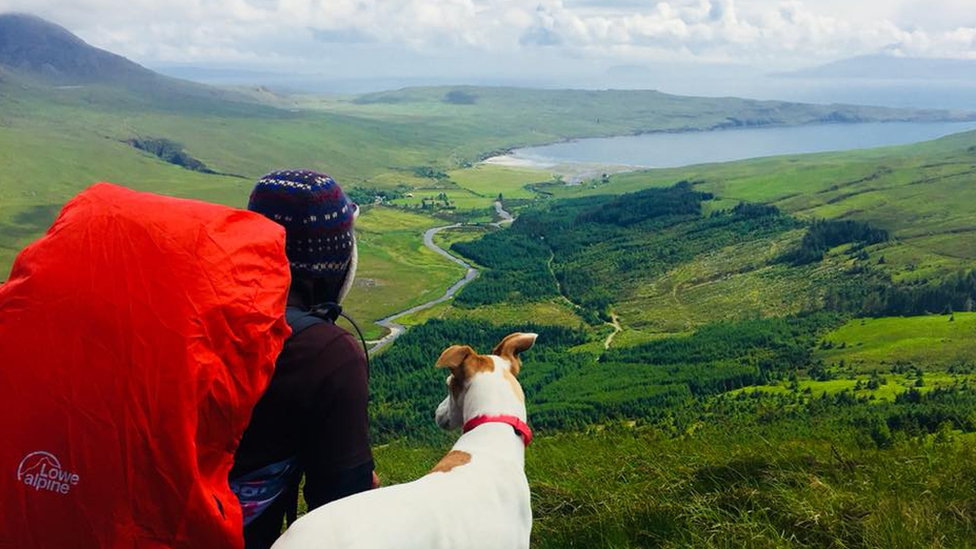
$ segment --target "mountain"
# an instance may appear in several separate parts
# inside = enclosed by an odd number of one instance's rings
[[[158,75],[123,57],[91,46],[64,28],[35,16],[24,14],[0,14],[0,64],[15,70],[29,74],[50,82],[66,85],[101,83],[129,84],[142,83],[156,79]]]
[[[907,80],[917,79],[924,80],[976,80],[976,61],[970,60],[927,58],[908,58],[883,55],[870,55],[841,60],[823,65],[775,75],[785,77],[812,78]]]
[[[92,46],[61,26],[29,14],[9,13],[0,15],[0,92],[37,98],[43,96],[57,101],[68,100],[80,101],[90,106],[101,105],[114,110],[127,106],[159,111],[200,112],[252,110],[263,99],[255,95],[227,90],[159,74],[121,56]]]

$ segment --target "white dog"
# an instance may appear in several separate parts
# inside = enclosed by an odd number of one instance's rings
[[[463,428],[463,433],[452,449],[429,474],[415,481],[358,494],[323,506],[297,520],[275,544],[272,549],[337,549],[357,548],[380,549],[520,549],[529,547],[532,522],[529,487],[524,472],[524,451],[533,437],[526,423],[524,395],[516,378],[520,368],[519,354],[533,346],[537,334],[514,333],[504,338],[489,355],[479,355],[470,346],[452,346],[443,352],[435,366],[451,370],[447,381],[449,394],[436,410],[435,419],[443,429]]]

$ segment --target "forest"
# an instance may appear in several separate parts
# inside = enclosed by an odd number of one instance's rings
[[[619,299],[622,289],[633,280],[662,273],[680,263],[717,247],[783,233],[802,226],[801,222],[783,214],[776,207],[743,203],[702,216],[702,203],[712,199],[712,194],[695,191],[686,180],[667,188],[653,188],[617,197],[602,196],[550,201],[524,208],[510,229],[489,234],[477,241],[453,243],[452,250],[490,269],[484,276],[467,287],[457,298],[457,304],[466,305],[526,301],[560,294],[581,307],[585,318],[591,322],[609,319],[608,307]]]
[[[205,163],[189,155],[184,149],[183,145],[172,140],[161,138],[147,138],[143,137],[130,139],[128,142],[132,147],[149,153],[168,163],[176,165],[193,171],[210,174],[216,173],[207,167]]]
[[[923,366],[890,366],[891,371],[867,373],[848,365],[824,362],[825,336],[856,317],[971,311],[976,294],[976,271],[962,272],[944,279],[895,284],[864,249],[887,242],[890,234],[863,222],[827,220],[801,221],[770,205],[741,202],[722,208],[702,206],[716,198],[683,181],[669,187],[647,189],[624,195],[536,201],[523,207],[511,228],[488,233],[476,240],[453,242],[451,249],[486,268],[482,276],[457,295],[454,304],[462,309],[497,304],[528,304],[557,298],[571,301],[585,323],[575,327],[523,324],[496,325],[466,319],[432,320],[413,329],[377,360],[374,372],[374,432],[379,439],[443,440],[429,416],[444,392],[441,376],[432,366],[439,352],[451,344],[466,343],[485,352],[506,332],[531,330],[540,334],[539,342],[528,354],[521,378],[535,427],[545,433],[624,421],[681,431],[699,422],[797,422],[796,429],[807,429],[810,418],[838,429],[855,444],[883,448],[897,440],[937,433],[941,428],[972,433],[976,426],[974,389],[963,375],[934,387],[923,386]],[[722,246],[795,233],[795,246],[767,261],[797,267],[821,261],[839,245],[850,268],[824,292],[824,301],[799,313],[708,322],[688,333],[605,349],[592,345],[594,330],[605,322],[627,279],[660,272]],[[917,376],[914,389],[878,399],[887,376]]]
[[[484,354],[507,333],[529,330],[540,334],[537,345],[525,354],[520,380],[525,391],[534,429],[544,433],[627,420],[671,430],[678,434],[704,420],[713,425],[789,422],[800,433],[827,429],[858,444],[885,448],[895,442],[948,430],[976,432],[976,386],[967,381],[923,392],[915,388],[882,403],[856,391],[817,394],[794,385],[792,391],[777,394],[750,390],[777,380],[795,379],[825,366],[817,363],[813,353],[822,334],[843,322],[842,315],[819,313],[779,319],[759,319],[709,325],[686,337],[671,338],[599,354],[573,349],[586,341],[585,330],[536,324],[494,325],[481,322],[432,320],[408,332],[398,343],[374,362],[371,381],[373,401],[372,431],[378,443],[405,438],[417,441],[442,442],[452,438],[439,432],[433,421],[433,410],[446,395],[443,379],[447,374],[432,367],[441,351],[451,344],[469,344]]]
[[[922,280],[915,283],[893,283],[890,277],[875,269],[869,270],[861,276],[829,290],[825,300],[827,309],[850,312],[865,316],[908,316],[930,314],[950,314],[954,312],[972,312],[976,301],[976,270],[956,272],[938,280]]]
[[[803,265],[821,261],[828,250],[843,244],[854,244],[861,247],[881,243],[887,241],[889,236],[886,230],[874,228],[866,223],[850,220],[815,220],[809,227],[800,244],[796,249],[784,255],[783,260],[796,265]]]
[[[709,215],[702,215],[702,204],[714,198],[710,193],[697,192],[687,180],[666,188],[652,188],[629,194],[544,201],[524,207],[510,229],[487,234],[479,240],[453,243],[452,250],[488,268],[482,277],[461,291],[455,302],[461,306],[528,302],[561,295],[581,308],[582,316],[590,323],[610,320],[609,307],[624,298],[624,289],[720,247],[783,235],[792,230],[805,229],[798,244],[772,261],[800,267],[823,261],[827,251],[849,244],[844,253],[857,262],[822,290],[822,303],[816,308],[859,316],[913,315],[972,311],[976,302],[976,269],[933,280],[897,283],[883,270],[884,255],[871,262],[867,248],[889,241],[889,232],[859,221],[818,219],[808,223],[785,214],[774,206],[741,202],[730,208],[713,209]]]

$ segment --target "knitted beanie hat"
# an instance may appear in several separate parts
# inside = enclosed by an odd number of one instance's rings
[[[358,206],[347,197],[337,183],[328,175],[306,170],[283,170],[267,174],[258,181],[251,194],[248,209],[260,213],[282,225],[286,231],[286,253],[293,273],[310,275],[314,277],[333,277],[346,275],[340,294],[340,300],[349,291],[354,277],[358,258],[353,223],[359,212]]]

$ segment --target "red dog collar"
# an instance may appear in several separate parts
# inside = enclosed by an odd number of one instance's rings
[[[517,435],[521,437],[525,446],[528,447],[532,440],[533,434],[528,424],[517,417],[508,415],[486,416],[477,416],[467,421],[463,426],[462,433],[466,433],[479,426],[488,423],[500,423],[507,424],[513,427]]]

